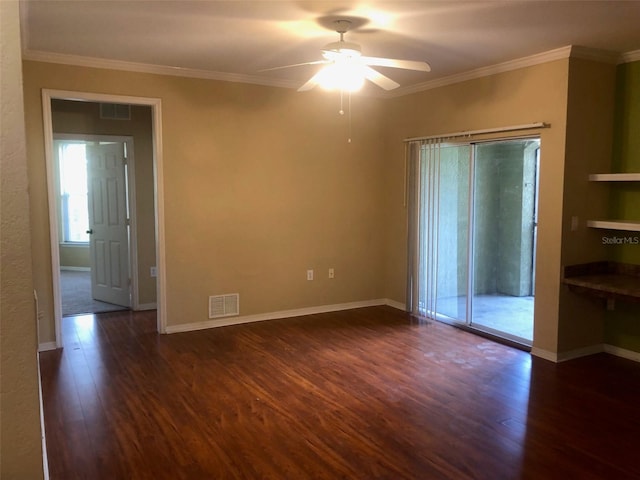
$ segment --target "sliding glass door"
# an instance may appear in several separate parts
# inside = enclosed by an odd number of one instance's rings
[[[530,138],[478,143],[454,144],[425,144],[421,146],[418,166],[414,174],[418,179],[415,190],[419,209],[409,215],[416,220],[411,226],[416,232],[417,250],[409,254],[415,258],[416,279],[410,293],[419,302],[409,301],[421,315],[483,331],[524,343],[531,343],[533,334],[534,257],[536,228],[537,168],[539,157],[539,138]]]
[[[535,139],[515,140],[476,144],[474,148],[473,191],[473,292],[470,325],[502,334],[531,341],[533,337],[533,309],[534,249],[536,230],[537,171],[539,140]]]

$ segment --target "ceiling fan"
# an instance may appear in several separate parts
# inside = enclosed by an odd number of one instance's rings
[[[333,22],[336,31],[340,36],[339,41],[327,44],[322,49],[323,60],[309,62],[266,69],[266,71],[305,65],[323,65],[325,66],[297,90],[300,91],[307,91],[319,85],[329,89],[338,89],[344,91],[356,91],[361,87],[365,79],[386,90],[393,90],[401,85],[370,67],[377,66],[428,72],[432,69],[427,62],[376,57],[362,56],[360,44],[344,41],[344,36],[351,26],[351,20],[337,20]]]

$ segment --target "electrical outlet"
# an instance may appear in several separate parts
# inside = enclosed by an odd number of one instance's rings
[[[157,277],[157,267],[153,266],[151,267],[150,268],[150,276],[153,277]]]
[[[328,278],[333,279],[335,276],[334,268],[329,268],[328,273]]]
[[[308,269],[310,270],[307,270],[307,280],[313,280],[314,276],[314,271],[312,269]]]

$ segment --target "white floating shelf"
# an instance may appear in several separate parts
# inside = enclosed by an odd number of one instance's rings
[[[600,181],[604,182],[613,181],[640,181],[640,173],[610,173],[608,174],[593,174],[589,175],[589,181]]]
[[[640,231],[640,221],[622,220],[587,220],[587,226],[592,228],[607,229],[611,230],[634,231]]]

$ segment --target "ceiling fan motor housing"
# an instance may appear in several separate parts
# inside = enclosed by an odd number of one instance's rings
[[[337,54],[345,56],[356,57],[361,56],[361,48],[358,44],[351,42],[341,41],[326,44],[322,49],[323,54],[329,53],[330,54]]]

